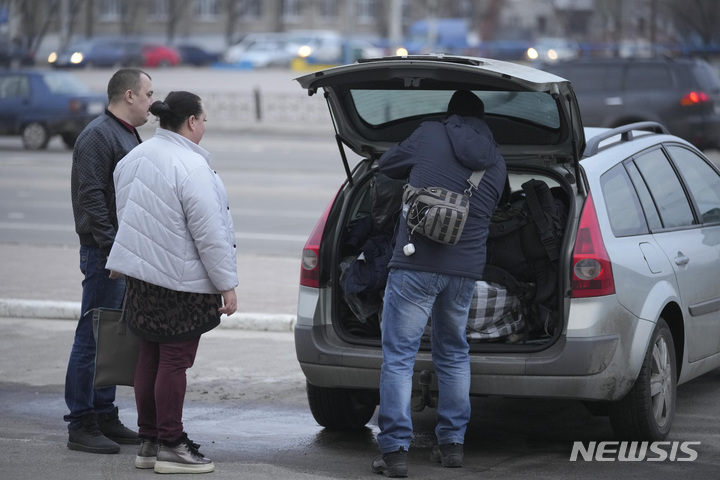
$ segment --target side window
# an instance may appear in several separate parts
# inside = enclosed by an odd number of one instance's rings
[[[617,237],[636,235],[648,233],[648,229],[641,206],[623,165],[618,165],[601,176],[601,187],[613,234]]]
[[[668,159],[660,148],[641,154],[634,159],[636,165],[649,190],[651,196],[659,214],[663,228],[673,228],[689,226],[695,223],[691,207],[680,182]]]
[[[19,93],[18,94],[20,83],[20,77],[16,75],[7,75],[0,78],[0,98],[8,98],[17,97]]]
[[[632,162],[627,162],[625,166],[642,206],[647,223],[651,231],[654,231],[662,229],[662,224],[654,201],[636,165]]]
[[[628,68],[625,83],[625,90],[630,91],[663,90],[670,88],[674,85],[672,76],[670,71],[666,65],[659,65],[641,64],[632,65]]]
[[[702,158],[690,150],[679,146],[668,146],[667,149],[686,184],[698,208],[699,216],[704,224],[713,223],[720,223],[720,175]]]

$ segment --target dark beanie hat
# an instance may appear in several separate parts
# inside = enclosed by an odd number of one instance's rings
[[[472,117],[484,118],[484,105],[481,99],[471,92],[467,90],[458,90],[453,95],[448,105],[447,111],[447,115],[474,116]]]

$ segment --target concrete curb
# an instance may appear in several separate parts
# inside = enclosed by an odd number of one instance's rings
[[[68,320],[77,320],[80,316],[80,302],[28,300],[18,299],[0,299],[0,318],[30,318]],[[285,314],[247,313],[237,312],[229,316],[224,316],[219,328],[241,330],[284,332],[292,332],[296,322],[296,316]]]

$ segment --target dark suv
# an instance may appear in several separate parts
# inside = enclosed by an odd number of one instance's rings
[[[541,68],[571,81],[575,89],[584,125],[596,127],[615,127],[634,122],[653,121],[663,124],[673,134],[689,141],[701,149],[720,147],[720,81],[711,66],[703,60],[662,58],[642,59],[609,58],[605,59],[583,59],[553,64],[544,64]]]

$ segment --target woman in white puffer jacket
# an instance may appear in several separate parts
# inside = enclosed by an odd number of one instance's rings
[[[218,176],[209,166],[209,153],[198,145],[204,134],[207,116],[201,98],[189,92],[171,92],[164,101],[154,103],[149,111],[159,118],[161,124],[154,137],[136,147],[118,163],[114,173],[119,227],[107,264],[112,276],[125,275],[127,284],[125,314],[129,327],[142,341],[134,382],[139,432],[142,442],[134,464],[139,468],[153,468],[160,473],[203,473],[213,471],[214,463],[198,451],[198,445],[188,439],[183,429],[182,411],[186,387],[186,370],[193,365],[201,335],[219,325],[221,315],[235,313],[237,306],[235,289],[238,284],[234,231],[225,188]]]

